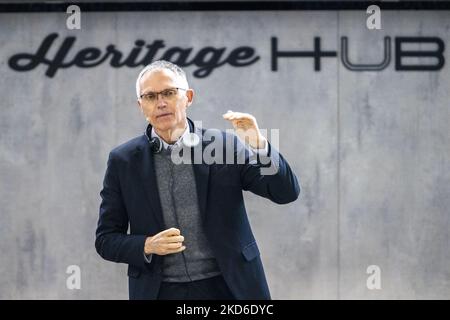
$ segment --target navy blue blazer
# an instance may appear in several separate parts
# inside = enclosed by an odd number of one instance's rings
[[[210,244],[223,276],[236,299],[271,299],[264,272],[259,250],[250,226],[243,199],[243,190],[250,191],[279,204],[285,204],[296,200],[300,192],[300,187],[296,177],[285,159],[269,144],[269,164],[261,158],[251,160],[251,153],[236,136],[217,130],[221,139],[234,139],[234,158],[243,151],[246,159],[244,164],[207,163],[193,164],[200,211],[206,236]],[[106,260],[128,264],[129,292],[129,299],[156,299],[162,279],[162,256],[153,255],[151,263],[145,262],[143,252],[146,238],[172,226],[165,226],[154,172],[153,155],[147,138],[145,134],[117,147],[110,152],[103,184],[95,244],[98,254]],[[276,165],[278,160],[277,173],[273,175],[263,175],[261,171],[263,167]],[[189,118],[190,132],[196,132],[201,138],[206,130],[194,127]],[[193,153],[196,147],[204,149],[211,142],[203,138],[198,145],[192,148]]]

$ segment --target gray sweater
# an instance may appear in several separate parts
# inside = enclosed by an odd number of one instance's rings
[[[171,159],[169,150],[163,149],[160,153],[154,154],[154,162],[158,188],[161,204],[165,226],[167,228],[175,227],[179,229],[185,240],[183,244],[187,248],[181,253],[170,254],[163,256],[163,281],[172,282],[183,282],[192,281],[209,278],[220,274],[219,268],[207,240],[202,227],[202,222],[198,202],[197,192],[193,166],[190,164],[174,164]]]

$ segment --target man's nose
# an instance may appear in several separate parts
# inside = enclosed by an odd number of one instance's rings
[[[156,105],[158,108],[162,108],[166,106],[166,101],[162,98],[162,94],[158,93],[157,96]]]

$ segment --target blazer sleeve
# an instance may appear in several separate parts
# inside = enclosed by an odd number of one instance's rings
[[[143,235],[133,235],[127,234],[128,226],[128,217],[122,195],[118,170],[118,159],[115,159],[114,154],[111,152],[108,160],[107,167],[103,182],[103,187],[100,193],[101,201],[99,212],[99,217],[96,232],[96,237],[95,244],[96,250],[101,257],[107,260],[120,263],[125,263],[141,267],[145,266],[145,261],[143,256],[145,240],[147,236]]]
[[[240,165],[240,171],[241,183],[244,190],[249,191],[258,195],[266,198],[278,204],[286,204],[294,201],[299,197],[300,191],[300,186],[296,176],[291,169],[288,163],[280,153],[267,141],[268,145],[268,154],[265,155],[253,152],[246,147],[238,140],[237,154],[242,154],[239,156],[245,158],[245,163]]]

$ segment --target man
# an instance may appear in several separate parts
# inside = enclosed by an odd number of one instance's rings
[[[220,132],[215,141],[204,139],[193,143],[192,135],[203,138],[206,131],[195,126],[186,114],[186,109],[193,103],[194,91],[189,88],[185,73],[177,66],[167,61],[156,61],[144,68],[138,76],[136,87],[139,107],[149,124],[145,134],[123,144],[111,151],[101,193],[101,203],[95,244],[97,252],[106,260],[128,264],[129,288],[130,299],[271,299],[264,273],[259,251],[250,227],[244,204],[242,190],[247,190],[281,204],[296,200],[300,191],[297,179],[284,159],[261,134],[255,118],[248,114],[230,111],[222,116],[231,122],[242,140],[248,142],[248,148],[233,135]],[[196,151],[205,151],[211,143],[225,142],[231,139],[233,163],[197,161],[174,164],[173,150],[185,151],[184,155],[192,160]],[[277,168],[272,174],[262,174],[269,167]],[[243,156],[245,161],[236,161],[238,156]],[[191,146],[190,152],[180,147]]]

